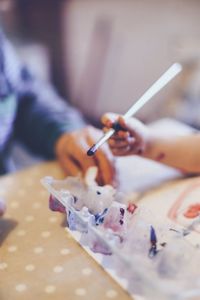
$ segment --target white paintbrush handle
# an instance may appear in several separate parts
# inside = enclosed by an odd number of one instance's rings
[[[174,63],[155,83],[140,97],[124,115],[125,120],[126,119],[132,116],[141,108],[157,93],[169,82],[178,74],[179,74],[182,69],[182,66],[178,63]]]
[[[157,93],[169,82],[178,74],[182,71],[182,66],[178,63],[174,63],[154,84],[140,97],[124,115],[123,118],[127,119],[132,116],[150,100]],[[99,147],[103,144],[114,134],[115,130],[115,129],[112,128],[100,138],[99,141],[90,148],[87,153],[90,156],[94,154]]]

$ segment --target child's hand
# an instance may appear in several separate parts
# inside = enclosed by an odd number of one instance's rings
[[[95,166],[98,167],[98,172],[97,181],[99,185],[111,184],[116,185],[116,172],[115,167],[114,158],[109,148],[106,144],[97,151],[94,156],[90,157],[86,155],[87,151],[102,135],[101,131],[91,126],[89,126],[80,130],[73,132],[63,134],[57,141],[55,150],[57,158],[61,166],[65,172],[69,175],[76,176],[81,173],[84,175],[87,171],[89,167]]]
[[[121,126],[122,130],[117,131],[108,141],[111,150],[114,155],[118,156],[122,156],[135,154],[142,155],[147,147],[150,135],[149,130],[145,125],[138,120],[134,118],[129,118],[128,120],[124,120],[123,117],[112,113],[108,113],[102,116],[102,122],[105,126],[104,130],[106,131],[110,128],[112,128],[113,124],[116,122]]]

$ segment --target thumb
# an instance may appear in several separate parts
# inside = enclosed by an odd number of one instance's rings
[[[106,126],[107,127],[111,128],[116,121],[118,120],[119,116],[118,114],[112,113],[106,113],[102,116],[101,120],[102,124]]]

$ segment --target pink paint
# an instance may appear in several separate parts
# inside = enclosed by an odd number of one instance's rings
[[[187,210],[184,214],[185,217],[188,218],[195,218],[199,216],[200,214],[200,203],[196,203],[198,204],[190,205]]]
[[[127,209],[128,212],[132,214],[134,213],[137,208],[137,205],[133,203],[129,203]]]
[[[105,220],[104,223],[104,228],[108,229],[112,229],[113,232],[118,232],[120,231],[122,226],[120,225],[119,220],[117,223],[113,222],[109,222],[109,220]]]
[[[179,210],[184,201],[195,189],[199,189],[200,187],[200,183],[199,178],[196,182],[190,185],[182,192],[173,205],[170,209],[167,215],[169,218],[175,222],[177,222],[177,213]],[[194,218],[200,214],[200,209],[198,209],[198,211],[197,213],[197,209],[196,205],[198,205],[198,207],[200,207],[200,206],[199,202],[198,204],[196,202],[196,204],[189,206],[188,210],[184,213],[184,216],[188,218]],[[198,215],[196,214],[198,213]]]
[[[66,213],[66,209],[65,208],[54,196],[50,195],[49,200],[49,208],[53,211],[61,212],[62,213]]]
[[[100,253],[106,255],[110,255],[112,254],[111,250],[107,247],[108,246],[102,243],[103,242],[98,241],[94,240],[96,241],[93,241],[91,247],[90,247],[93,252],[96,253]]]
[[[166,153],[162,152],[158,154],[156,158],[156,161],[160,161],[164,159],[165,158],[165,154]]]

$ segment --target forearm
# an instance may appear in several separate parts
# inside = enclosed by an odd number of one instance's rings
[[[179,169],[183,172],[187,174],[192,173],[200,173],[200,134],[194,134],[187,136],[177,136],[171,137],[173,136],[167,137],[161,136],[151,133],[148,141],[147,146],[143,154],[144,157],[148,158]]]
[[[15,122],[13,127],[14,131],[14,137],[23,143],[32,151],[47,158],[53,158],[55,155],[54,147],[57,139],[65,132],[70,132],[83,127],[85,123],[81,114],[75,109],[65,103],[56,92],[51,85],[35,78],[29,71],[20,61],[16,55],[11,44],[3,37],[1,41],[3,48],[5,71],[5,76],[8,80],[12,89],[12,93],[16,96],[16,103]]]
[[[64,133],[73,131],[84,126],[84,121],[78,111],[61,101],[56,94],[51,93],[50,92],[48,96],[43,93],[39,92],[32,95],[26,96],[21,97],[15,125],[15,133],[17,138],[19,139],[34,152],[38,154],[42,155],[48,158],[53,158],[54,154],[54,147],[57,139]]]

